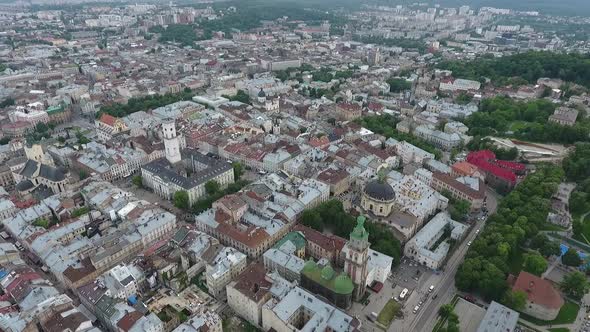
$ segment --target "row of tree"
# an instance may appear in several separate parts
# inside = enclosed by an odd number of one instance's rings
[[[321,232],[327,231],[343,238],[348,238],[356,224],[356,219],[344,210],[341,202],[337,200],[331,200],[311,209],[305,210],[300,219],[300,223]],[[372,249],[395,258],[394,259],[393,265],[399,264],[401,256],[401,245],[388,228],[388,227],[381,224],[369,221],[365,223],[365,227],[369,234],[369,239]]]
[[[573,53],[537,52],[532,51],[499,58],[490,55],[481,57],[470,62],[458,61],[443,61],[436,66],[441,69],[452,70],[454,77],[477,80],[483,83],[486,77],[499,86],[509,85],[517,76],[527,83],[534,84],[539,78],[546,77],[560,79],[582,85],[590,88],[590,55]]]

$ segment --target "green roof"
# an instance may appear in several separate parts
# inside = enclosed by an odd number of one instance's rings
[[[329,289],[338,294],[352,294],[354,289],[354,285],[350,277],[343,273],[337,276],[332,267],[328,265],[321,269],[316,263],[310,260],[311,261],[306,262],[301,272],[304,275],[311,280]]]
[[[364,227],[364,222],[365,224],[366,218],[362,215],[357,218],[357,224],[351,233],[350,236],[352,238],[363,241],[368,241],[368,233]]]
[[[62,105],[59,105],[55,106],[51,106],[46,109],[46,112],[49,114],[62,112],[64,111],[64,107],[63,109]]]
[[[305,237],[299,232],[291,232],[287,234],[274,245],[274,248],[279,249],[284,245],[289,242],[293,244],[295,246],[295,250],[299,250],[305,247],[306,243]]]
[[[331,266],[329,265],[328,265],[322,269],[321,274],[322,279],[327,280],[329,280],[333,278],[335,274],[335,272]]]

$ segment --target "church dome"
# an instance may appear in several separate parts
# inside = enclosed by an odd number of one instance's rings
[[[326,280],[328,280],[332,279],[335,273],[335,272],[331,266],[329,265],[328,265],[322,269],[321,273],[321,277]]]
[[[263,89],[260,89],[259,94],[258,92],[258,97],[263,98],[267,97],[266,96],[266,94]]]
[[[354,285],[350,277],[343,273],[341,274],[335,278],[334,285],[334,290],[336,293],[343,294],[348,294],[352,293],[354,289]]]
[[[395,197],[395,193],[392,187],[385,181],[375,180],[366,184],[364,189],[364,193],[371,198],[375,200],[382,201],[393,201]]]

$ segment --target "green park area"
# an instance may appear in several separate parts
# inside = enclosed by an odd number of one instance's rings
[[[390,325],[394,318],[401,308],[400,304],[394,300],[390,299],[383,308],[378,315],[377,320],[379,323],[387,327]]]

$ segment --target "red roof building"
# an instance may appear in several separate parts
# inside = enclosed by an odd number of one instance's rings
[[[510,191],[516,184],[517,180],[517,174],[520,175],[524,174],[525,169],[525,165],[513,162],[497,160],[495,154],[489,150],[473,151],[467,155],[467,161],[476,166],[483,172],[486,174],[486,181],[497,190],[504,192]]]
[[[293,231],[301,232],[305,238],[306,242],[306,253],[317,259],[326,258],[337,265],[341,265],[339,261],[342,249],[347,241],[344,239],[335,235],[327,235],[301,224],[297,224],[293,227]]]
[[[536,318],[544,320],[551,320],[555,319],[564,303],[564,301],[560,294],[549,281],[536,276],[527,272],[522,271],[516,278],[512,275],[509,276],[508,281],[512,287],[512,291],[521,291],[527,294],[527,302],[523,312],[528,314]]]

